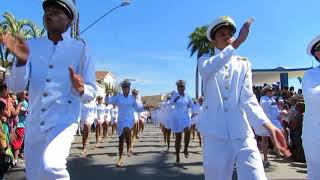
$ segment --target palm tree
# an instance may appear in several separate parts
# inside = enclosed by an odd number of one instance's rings
[[[119,93],[120,92],[120,88],[119,86],[115,86],[109,83],[105,85],[105,92],[107,96],[113,96]]]
[[[204,26],[196,27],[194,31],[189,35],[189,41],[190,41],[187,49],[190,50],[190,57],[191,57],[195,54],[197,54],[197,60],[204,54],[211,53],[209,54],[214,54],[214,48],[206,36],[206,32],[208,27],[207,25]],[[196,67],[195,86],[196,89],[195,96],[197,99],[199,96],[199,79],[198,66]]]
[[[0,31],[4,31],[8,32],[14,36],[21,38],[25,40],[44,36],[45,34],[45,29],[39,27],[32,22],[32,21],[24,19],[22,20],[17,20],[11,13],[7,12],[6,11],[3,15],[4,21],[0,22]],[[14,58],[10,52],[2,45],[1,44],[0,51],[0,56],[3,68],[4,67],[10,67],[10,61],[11,63]]]
[[[42,37],[46,35],[46,30],[43,28],[41,28],[32,22],[33,21],[27,20],[25,26],[28,27],[29,27],[26,37],[26,39],[29,39]]]

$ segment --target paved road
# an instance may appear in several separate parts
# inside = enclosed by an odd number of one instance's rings
[[[90,142],[88,154],[86,158],[81,157],[81,137],[77,137],[72,146],[71,152],[68,163],[68,167],[72,180],[85,180],[89,179],[102,180],[106,180],[110,179],[117,180],[198,180],[204,180],[202,165],[202,152],[197,143],[192,141],[190,144],[190,155],[189,159],[185,159],[182,153],[181,156],[181,166],[175,166],[174,142],[172,138],[170,152],[166,152],[163,143],[161,134],[158,128],[152,125],[148,125],[145,132],[135,144],[134,152],[134,156],[130,157],[125,157],[124,163],[125,167],[116,169],[115,164],[118,158],[118,151],[117,147],[118,139],[116,138],[113,139],[109,138],[102,143],[96,148],[94,146],[94,134],[90,134]],[[286,179],[291,180],[306,179],[306,165],[302,163],[294,163],[271,155],[271,166],[265,170],[269,179]],[[13,180],[24,180],[24,168],[16,168],[11,170],[6,179]]]

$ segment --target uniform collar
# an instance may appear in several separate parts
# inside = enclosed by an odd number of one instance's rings
[[[63,39],[64,40],[59,41],[59,43],[69,41],[71,38],[72,40],[70,33],[70,31],[67,31],[65,32],[61,35]],[[48,38],[50,37],[47,37],[49,41],[52,41]]]
[[[214,52],[215,55],[220,53],[222,51],[220,50],[216,48],[215,47]]]
[[[66,31],[66,32],[62,34],[62,36],[63,40],[67,40],[71,39],[71,36],[69,31]]]

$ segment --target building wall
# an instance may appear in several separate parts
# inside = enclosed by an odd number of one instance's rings
[[[145,96],[141,97],[141,100],[143,104],[155,106],[159,106],[161,102],[165,101],[165,99],[166,99],[164,95],[155,95],[151,96]]]
[[[104,77],[103,82],[106,84],[112,84],[110,85],[115,86],[116,85],[116,81],[114,77],[112,75],[108,74]]]

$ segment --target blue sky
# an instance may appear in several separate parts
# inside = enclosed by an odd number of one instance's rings
[[[234,0],[219,1],[213,0],[132,0],[131,5],[116,10],[86,32],[81,36],[89,43],[91,52],[96,61],[96,70],[109,70],[120,80],[126,78],[137,79],[132,85],[139,89],[143,96],[168,92],[175,89],[175,81],[179,79],[187,80],[187,92],[194,97],[194,77],[196,65],[195,57],[190,58],[190,53],[187,49],[188,41],[188,36],[196,27],[209,23],[217,17],[227,14],[235,19],[239,30],[245,20],[250,17],[255,17],[248,40],[238,49],[238,53],[249,58],[254,68],[273,68],[281,66],[294,68],[303,67],[310,67],[312,63],[312,58],[306,55],[306,47],[310,40],[320,33],[320,26],[318,15],[320,4],[320,0],[269,0],[265,1],[253,0],[238,1]],[[41,25],[43,12],[41,6],[42,0],[0,0],[0,13],[2,14],[6,11],[12,12],[18,19],[29,19]],[[78,7],[80,14],[80,29],[84,29],[88,25],[109,10],[119,4],[122,0],[77,0]],[[297,81],[289,81],[298,87]]]

